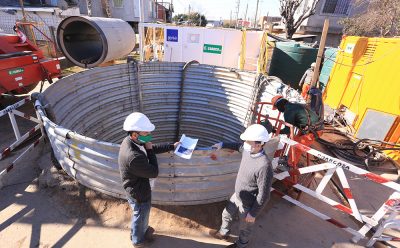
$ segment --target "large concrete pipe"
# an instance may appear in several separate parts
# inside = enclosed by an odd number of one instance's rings
[[[131,26],[126,22],[120,19],[79,16],[72,16],[63,20],[60,24],[57,30],[57,39],[60,49],[67,58],[76,65],[85,68],[91,68],[106,62],[123,57],[130,53],[133,49],[135,45],[135,34]]]

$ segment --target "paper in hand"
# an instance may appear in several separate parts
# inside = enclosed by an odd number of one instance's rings
[[[198,140],[199,139],[195,139],[188,137],[184,134],[182,134],[182,136],[180,140],[181,143],[177,146],[174,152],[177,156],[187,159],[190,159],[195,148],[197,144]]]

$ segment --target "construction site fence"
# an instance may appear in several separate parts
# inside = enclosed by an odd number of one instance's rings
[[[40,137],[38,138],[30,145],[15,159],[10,163],[6,164],[6,166],[0,168],[0,189],[4,186],[3,177],[13,169],[21,160],[25,156],[35,148],[43,139],[45,135],[42,123],[39,116],[34,117],[27,113],[22,112],[17,109],[31,102],[31,97],[26,97],[0,111],[0,117],[8,115],[15,137],[15,141],[11,144],[3,149],[0,154],[0,161],[3,160],[12,154],[12,152],[22,144],[30,139],[35,138],[40,131]],[[35,126],[30,129],[29,131],[22,135],[18,126],[15,116],[18,116],[27,120],[34,122]]]

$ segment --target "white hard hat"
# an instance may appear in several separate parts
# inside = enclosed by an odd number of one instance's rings
[[[154,130],[155,129],[155,125],[151,123],[151,122],[147,116],[142,113],[138,112],[134,112],[127,116],[124,122],[123,126],[123,130],[128,131],[135,131],[150,132]]]
[[[253,124],[246,129],[244,133],[241,134],[240,138],[245,141],[254,141],[267,142],[269,139],[269,134],[266,128],[263,126],[259,124]]]
[[[316,65],[316,63],[314,61],[311,65],[311,67],[315,67]]]

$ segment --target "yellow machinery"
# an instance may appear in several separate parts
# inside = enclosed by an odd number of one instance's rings
[[[400,143],[400,38],[371,38],[350,36],[343,38],[324,94],[324,100],[327,105],[334,109],[346,108],[349,124],[355,128],[357,138],[364,138],[377,139],[389,142],[396,143]],[[400,161],[400,151],[388,151],[387,154],[395,160]]]

